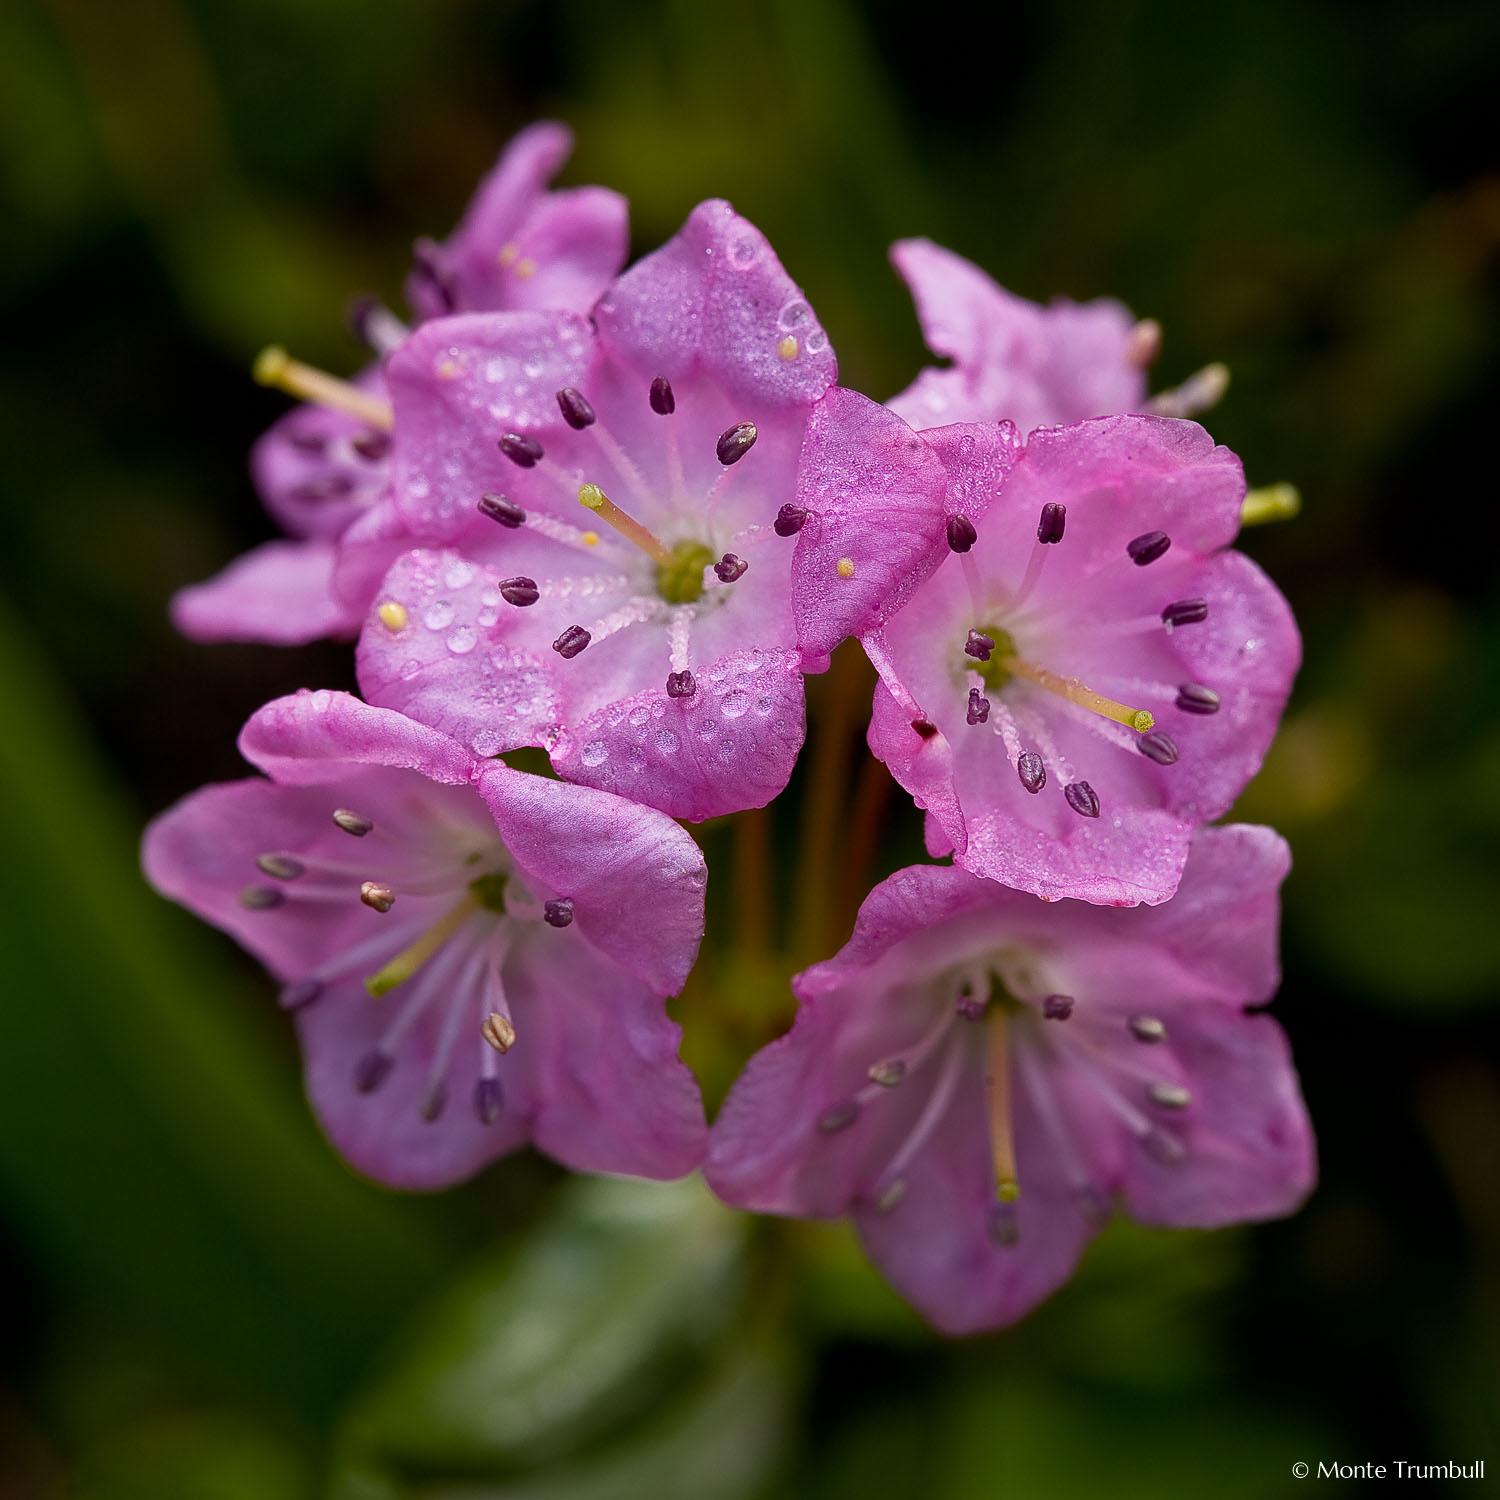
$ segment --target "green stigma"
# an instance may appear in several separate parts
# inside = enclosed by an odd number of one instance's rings
[[[966,654],[961,655],[963,669],[977,673],[989,692],[998,692],[1015,675],[1003,665],[1004,661],[1017,655],[1015,643],[1008,632],[994,625],[976,626],[980,633],[994,640],[995,644],[988,661],[980,661]]]
[[[657,591],[662,599],[671,604],[690,604],[698,601],[703,593],[703,570],[715,562],[715,554],[703,543],[692,541],[680,541],[671,548],[671,561],[658,564],[656,576]]]
[[[506,910],[504,898],[505,889],[509,876],[503,872],[491,872],[478,877],[469,884],[469,889],[475,899],[482,908],[497,913],[504,914]]]

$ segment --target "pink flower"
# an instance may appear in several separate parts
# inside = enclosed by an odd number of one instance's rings
[[[928,813],[928,847],[975,872],[1037,895],[1115,904],[1166,901],[1177,886],[1193,829],[1222,815],[1259,765],[1277,726],[1299,659],[1298,634],[1284,599],[1257,566],[1226,546],[1237,533],[1244,484],[1239,461],[1193,423],[1156,417],[1121,416],[1034,431],[1021,451],[1008,424],[943,427],[921,435],[930,454],[913,453],[886,433],[879,450],[911,492],[912,534],[899,541],[900,564],[870,607],[850,608],[844,590],[878,563],[881,541],[871,537],[846,578],[825,559],[804,577],[808,618],[826,624],[825,644],[843,628],[859,629],[882,680],[875,693],[869,746]],[[801,474],[805,489],[844,482],[869,440],[869,427],[853,421],[826,432]]]
[[[704,865],[697,848],[668,818],[613,796],[485,763],[437,732],[343,694],[305,692],[259,709],[240,736],[242,753],[270,776],[202,788],[156,819],[145,835],[142,863],[156,888],[235,936],[283,982],[282,1004],[295,1011],[305,1050],[308,1094],[330,1139],[360,1171],[397,1187],[429,1190],[457,1181],[528,1140],[569,1167],[667,1178],[687,1173],[703,1156],[704,1127],[697,1085],[676,1056],[680,1031],[665,1015],[662,998],[682,987],[703,931]]]
[[[405,541],[427,540],[429,549],[402,553],[374,595],[357,654],[365,696],[439,728],[485,755],[527,744],[546,747],[559,773],[694,820],[766,803],[784,786],[803,738],[802,662],[791,607],[792,538],[808,517],[796,505],[795,473],[810,411],[836,375],[833,353],[812,311],[762,235],[723,201],[700,204],[674,239],[630,269],[599,300],[591,322],[563,314],[469,315],[424,325],[387,364],[394,405],[393,502],[385,516],[368,518],[367,565],[354,532],[345,543],[346,565],[376,567]]]
[[[924,238],[894,244],[890,256],[912,292],[928,347],[953,361],[949,367],[924,369],[912,384],[887,404],[917,429],[970,421],[1012,421],[1022,436],[1041,426],[1063,425],[1093,417],[1145,411],[1184,417],[1214,404],[1222,394],[1228,375],[1222,366],[1210,366],[1177,389],[1147,400],[1145,371],[1159,352],[1160,328],[1150,320],[1137,322],[1121,303],[1104,297],[1081,305],[1061,296],[1045,308],[1008,292],[972,263]]]
[[[1117,1199],[1134,1219],[1154,1225],[1210,1227],[1289,1214],[1309,1191],[1315,1175],[1313,1140],[1281,1030],[1271,1018],[1246,1012],[1276,990],[1277,890],[1289,864],[1285,843],[1271,830],[1240,825],[1200,832],[1177,898],[1162,907],[1113,910],[1070,901],[1047,904],[951,867],[913,867],[896,873],[868,896],[848,946],[793,981],[801,1006],[791,1032],[752,1058],[711,1131],[707,1179],[726,1202],[762,1212],[823,1218],[852,1213],[867,1251],[899,1291],[944,1333],[965,1334],[1010,1324],[1064,1282]]]
[[[180,591],[171,604],[174,623],[184,634],[201,641],[242,640],[292,644],[356,631],[367,601],[342,593],[335,576],[338,538],[379,499],[388,486],[390,437],[380,424],[346,411],[307,403],[289,412],[265,433],[251,453],[252,476],[270,514],[294,540],[270,541],[238,559],[215,578]],[[458,228],[445,244],[419,240],[406,293],[419,320],[463,310],[554,308],[585,312],[624,262],[629,247],[625,199],[597,186],[548,193],[546,184],[572,151],[572,134],[560,123],[543,121],[517,134],[479,186]],[[358,330],[381,358],[405,338],[408,329],[387,310],[368,303],[357,315]],[[379,364],[366,369],[353,384],[380,408],[386,396]]]

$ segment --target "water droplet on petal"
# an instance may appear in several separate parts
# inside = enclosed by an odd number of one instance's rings
[[[608,750],[603,742],[597,740],[591,742],[584,747],[581,753],[581,759],[584,766],[589,767],[595,767],[603,763],[608,758]]]
[[[445,587],[455,590],[466,587],[473,579],[475,570],[472,564],[462,559],[453,559],[447,566],[444,577]]]
[[[726,718],[736,718],[742,716],[748,709],[751,701],[749,695],[742,690],[736,689],[725,696],[720,705],[721,711]]]
[[[447,600],[437,600],[426,606],[422,617],[424,625],[431,631],[445,630],[452,622],[455,614],[454,606]]]
[[[446,644],[449,651],[457,655],[462,655],[472,651],[477,643],[477,633],[473,627],[466,625],[460,625],[447,636]]]

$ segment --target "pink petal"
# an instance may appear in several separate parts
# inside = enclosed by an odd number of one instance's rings
[[[336,552],[335,544],[322,540],[294,541],[269,541],[238,558],[212,579],[180,590],[171,601],[171,621],[181,633],[198,642],[256,641],[280,645],[300,645],[327,636],[351,635],[358,627],[363,610],[352,610],[333,594],[332,581]]]

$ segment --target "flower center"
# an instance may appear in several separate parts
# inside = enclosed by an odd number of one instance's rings
[[[715,564],[715,553],[707,546],[699,541],[685,540],[677,543],[671,548],[669,561],[659,562],[656,572],[656,589],[661,598],[669,604],[678,605],[696,603],[702,596],[704,589],[703,577],[705,569]]]

